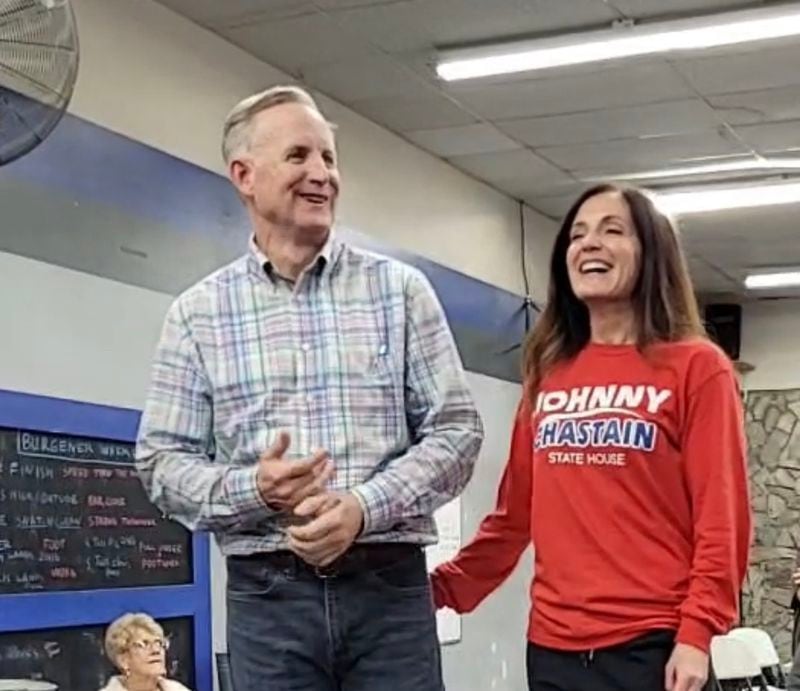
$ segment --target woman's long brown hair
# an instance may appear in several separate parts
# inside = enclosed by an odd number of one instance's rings
[[[580,208],[586,200],[597,195],[612,192],[620,193],[629,207],[635,230],[641,243],[641,268],[632,296],[637,334],[637,345],[641,349],[652,343],[705,337],[705,330],[702,324],[687,265],[677,234],[669,219],[657,210],[650,197],[638,189],[610,184],[600,184],[585,191],[573,204],[565,216],[555,241],[551,256],[547,303],[526,340],[523,358],[523,372],[526,390],[532,404],[543,378],[555,365],[576,355],[589,341],[591,336],[588,307],[573,293],[568,274],[566,259],[572,225]]]

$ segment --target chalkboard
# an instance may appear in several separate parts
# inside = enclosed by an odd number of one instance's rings
[[[75,627],[26,632],[0,633],[0,679],[31,679],[48,681],[58,686],[58,691],[97,691],[103,687],[111,675],[118,673],[106,657],[104,649],[105,625],[101,626]],[[168,677],[179,680],[190,689],[195,689],[194,662],[193,622],[191,617],[158,620],[170,642],[167,658]]]
[[[130,443],[0,428],[0,594],[184,584],[193,582],[191,534],[177,523],[165,519],[149,501],[133,467],[134,446]]]

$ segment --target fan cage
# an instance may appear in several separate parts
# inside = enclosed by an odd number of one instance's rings
[[[0,0],[0,165],[16,159],[43,141],[60,120],[71,98],[78,71],[78,42],[74,16],[68,0]]]

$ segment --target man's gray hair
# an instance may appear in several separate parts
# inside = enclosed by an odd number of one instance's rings
[[[278,85],[245,98],[232,108],[226,117],[223,128],[222,151],[223,158],[226,164],[237,154],[249,147],[250,126],[253,118],[256,114],[273,107],[288,103],[296,103],[309,107],[322,115],[321,111],[310,94],[300,87],[291,85]]]

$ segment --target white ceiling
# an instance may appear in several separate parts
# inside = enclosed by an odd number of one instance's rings
[[[800,38],[719,50],[678,59],[648,58],[549,71],[537,75],[446,84],[437,79],[431,65],[437,48],[482,41],[603,27],[618,19],[648,20],[773,4],[743,0],[225,0],[159,0],[171,8],[289,74],[485,182],[553,218],[558,218],[591,177],[616,177],[645,170],[763,154],[800,156]],[[758,266],[800,264],[799,205],[744,213],[730,213],[684,219],[682,227],[696,282],[703,292],[741,293],[741,280],[747,269]]]

